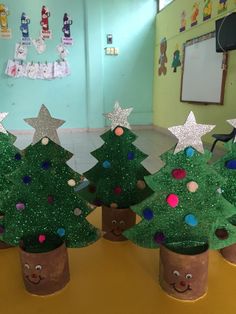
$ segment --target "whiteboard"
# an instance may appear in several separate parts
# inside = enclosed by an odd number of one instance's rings
[[[222,67],[223,59],[225,63],[228,61],[223,58],[223,53],[216,53],[215,33],[213,32],[192,40],[185,43],[181,90],[181,101],[186,102],[214,103],[219,104],[223,104],[224,88],[226,73],[226,64]]]

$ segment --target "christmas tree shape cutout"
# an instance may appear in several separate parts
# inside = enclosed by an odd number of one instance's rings
[[[46,137],[32,145],[28,146],[24,152],[24,156],[20,166],[16,171],[8,175],[7,179],[12,182],[11,188],[2,201],[2,210],[4,215],[0,222],[1,234],[1,239],[7,243],[14,245],[18,245],[22,239],[35,238],[39,240],[32,243],[31,251],[46,251],[52,248],[41,245],[45,242],[51,245],[47,238],[60,237],[65,243],[67,247],[82,247],[90,244],[96,241],[99,236],[99,231],[86,220],[87,215],[92,211],[91,206],[74,191],[74,186],[81,181],[81,175],[71,169],[66,162],[74,155],[63,148]]]
[[[112,240],[118,240],[120,235],[120,240],[125,240],[121,234],[123,230],[135,223],[135,214],[130,211],[130,206],[140,202],[152,193],[151,189],[147,187],[144,181],[144,176],[150,174],[140,163],[148,156],[140,151],[133,143],[137,137],[131,130],[127,119],[133,108],[122,109],[117,102],[112,113],[104,114],[112,122],[111,129],[104,133],[101,137],[104,142],[102,146],[91,153],[98,161],[96,165],[83,175],[91,182],[86,188],[80,192],[89,202],[97,206],[103,206],[103,216],[106,208],[105,222],[103,218],[103,230],[112,236]],[[129,218],[120,209],[127,209],[131,212]]]
[[[173,127],[169,129],[179,140],[175,148],[170,150],[162,155],[161,159],[165,162],[165,166],[156,173],[145,178],[148,185],[155,193],[144,201],[132,208],[142,219],[139,223],[132,228],[124,232],[125,236],[138,245],[149,248],[156,248],[165,245],[185,254],[192,252],[197,252],[198,248],[205,245],[212,249],[219,249],[236,242],[236,229],[227,219],[236,213],[236,208],[226,200],[223,197],[217,190],[222,184],[222,178],[213,169],[208,163],[212,155],[208,151],[204,151],[201,140],[201,136],[211,131],[213,126],[197,124],[193,114],[191,111],[185,124],[180,126]]]
[[[2,218],[4,214],[2,208],[1,210],[1,205],[3,198],[4,200],[5,195],[9,190],[11,187],[12,183],[7,179],[6,175],[12,172],[18,168],[20,166],[22,157],[21,154],[20,150],[15,147],[14,144],[16,137],[5,130],[1,123],[0,124],[0,152],[1,156],[0,161],[1,174],[0,185],[0,214]],[[7,113],[0,113],[0,123],[7,115]],[[1,242],[0,243],[0,248],[4,248],[9,246]],[[0,235],[2,231],[1,227],[0,226]]]

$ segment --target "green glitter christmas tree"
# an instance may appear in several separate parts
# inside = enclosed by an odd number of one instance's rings
[[[236,242],[236,228],[227,219],[236,213],[236,208],[226,200],[222,196],[217,190],[222,184],[222,179],[213,169],[208,163],[211,155],[208,151],[204,151],[201,140],[201,136],[211,131],[212,126],[197,124],[193,113],[191,112],[186,122],[183,126],[177,126],[169,129],[179,140],[177,146],[162,155],[161,158],[165,162],[165,166],[158,172],[145,178],[149,187],[155,191],[153,195],[137,205],[132,207],[135,212],[142,217],[142,221],[132,228],[124,232],[125,237],[137,244],[144,247],[152,248],[156,248],[163,244],[183,252],[191,251],[203,245],[207,245],[212,249],[219,249]]]
[[[38,242],[32,243],[32,251],[48,250],[42,247],[43,242],[48,243],[47,238],[51,238],[55,236],[59,236],[64,240],[67,247],[82,247],[90,244],[97,240],[99,235],[98,230],[94,227],[86,220],[86,216],[92,211],[91,207],[74,191],[74,186],[80,182],[81,176],[70,168],[66,163],[73,155],[46,137],[34,145],[31,145],[25,149],[24,157],[19,168],[14,172],[8,175],[6,178],[12,182],[12,189],[6,193],[2,204],[2,208],[4,216],[0,223],[1,233],[1,239],[7,243],[17,246],[22,239],[38,238]]]
[[[0,212],[1,218],[3,215],[3,211],[1,208],[1,203],[4,198],[5,194],[8,192],[12,185],[12,184],[6,177],[6,175],[12,172],[17,169],[21,162],[21,157],[22,159],[21,152],[14,145],[16,138],[15,136],[7,132],[4,128],[1,123],[0,124],[0,156],[1,154],[0,163],[1,174],[0,181]],[[7,113],[0,113],[0,122],[7,116]],[[0,228],[0,234],[2,231],[1,226]]]
[[[102,146],[91,153],[98,161],[96,165],[88,171],[83,174],[89,180],[90,184],[86,188],[80,192],[89,202],[98,206],[103,205],[109,206],[115,208],[126,208],[141,201],[151,194],[152,192],[146,185],[144,181],[144,176],[150,174],[140,163],[148,156],[140,151],[133,143],[137,137],[130,129],[127,119],[133,108],[125,109],[121,109],[120,104],[116,102],[113,113],[104,114],[104,115],[112,121],[111,131],[110,129],[101,136],[104,142]]]
[[[225,148],[226,148],[228,152],[216,162],[215,162],[213,166],[214,168],[225,180],[222,182],[221,187],[222,196],[231,203],[235,206],[236,206],[236,143],[235,138],[230,141],[226,143],[225,144]],[[227,121],[235,128],[236,126],[236,119]],[[236,215],[229,220],[235,225],[236,223]]]

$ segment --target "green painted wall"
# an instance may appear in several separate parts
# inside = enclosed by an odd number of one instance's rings
[[[36,116],[41,104],[46,104],[53,116],[65,119],[64,128],[98,128],[106,125],[102,114],[112,109],[115,100],[119,100],[123,106],[134,106],[134,114],[131,122],[135,124],[150,124],[152,120],[152,91],[154,48],[155,16],[156,11],[155,0],[70,0],[62,2],[55,0],[45,0],[44,2],[28,0],[8,0],[4,2],[10,10],[9,25],[14,36],[9,40],[0,39],[0,65],[1,69],[0,82],[1,99],[0,110],[9,112],[5,125],[9,129],[31,129],[28,125],[24,123],[23,118]],[[7,60],[13,58],[15,44],[20,40],[21,34],[19,29],[21,12],[25,12],[31,18],[30,31],[31,38],[37,38],[41,29],[40,25],[41,9],[42,5],[46,5],[51,12],[49,23],[53,33],[53,40],[46,40],[47,50],[43,55],[38,55],[33,46],[29,50],[28,61],[53,61],[57,59],[56,45],[60,43],[62,35],[62,19],[65,12],[69,13],[74,21],[71,29],[75,44],[69,49],[70,53],[68,57],[72,73],[69,77],[52,81],[44,81],[25,79],[15,79],[7,77],[4,73]],[[105,56],[104,52],[106,33],[113,33],[114,43],[120,50],[120,55],[116,57]]]
[[[181,52],[181,57],[183,52],[182,47],[183,43],[190,39],[215,30],[215,20],[224,15],[218,15],[218,0],[212,0],[213,5],[212,18],[208,21],[202,22],[202,16],[204,1],[198,1],[200,10],[198,21],[198,25],[194,27],[190,28],[190,17],[192,13],[192,8],[195,1],[189,0],[175,0],[156,16],[156,37],[155,56],[154,79],[154,125],[166,128],[174,125],[183,124],[190,110],[193,111],[199,123],[215,124],[216,126],[212,133],[222,133],[230,131],[233,128],[225,121],[236,117],[235,101],[236,97],[236,51],[229,52],[229,60],[227,77],[225,89],[224,105],[205,105],[184,103],[180,102],[181,68],[178,68],[177,73],[173,73],[171,65],[176,45],[179,45]],[[166,76],[158,76],[158,61],[160,54],[160,41],[162,37],[167,37],[167,46],[168,68]],[[180,23],[180,15],[184,9],[187,14],[187,23],[186,32],[179,33]],[[228,0],[228,12],[236,8],[236,3],[232,0]],[[207,142],[212,142],[210,134],[204,138]]]

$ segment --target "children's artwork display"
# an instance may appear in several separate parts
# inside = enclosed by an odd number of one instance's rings
[[[180,55],[180,51],[178,45],[176,45],[176,48],[173,54],[173,58],[172,65],[171,65],[173,69],[174,74],[175,73],[177,72],[177,68],[181,66]]]
[[[199,8],[199,4],[200,3],[196,2],[193,4],[193,8],[191,18],[191,27],[196,26],[198,22]]]
[[[143,220],[132,228],[125,231],[124,235],[138,245],[149,248],[160,248],[160,267],[159,278],[161,286],[166,292],[177,299],[196,300],[205,294],[207,290],[207,276],[208,248],[217,250],[235,243],[236,239],[236,227],[228,219],[236,214],[236,208],[230,203],[217,191],[222,183],[222,178],[208,163],[211,153],[204,149],[201,137],[211,131],[215,126],[197,123],[194,115],[191,111],[184,125],[175,126],[168,129],[178,140],[177,146],[164,153],[161,157],[165,164],[158,172],[144,178],[147,184],[155,193],[139,204],[131,207]]]
[[[160,77],[162,74],[166,76],[167,70],[166,64],[168,60],[167,57],[166,53],[167,49],[167,42],[166,38],[163,38],[160,43],[160,55],[158,63],[159,63],[158,74]]]
[[[204,0],[203,16],[203,21],[205,21],[211,18],[212,10],[212,0]]]
[[[72,45],[73,43],[73,38],[71,36],[71,26],[73,23],[72,19],[71,18],[68,14],[69,13],[65,13],[63,17],[63,25],[62,30],[64,34],[64,37],[62,39],[62,43],[65,45]]]
[[[48,8],[44,5],[43,4],[41,11],[41,20],[40,25],[42,26],[41,33],[42,38],[47,39],[51,39],[52,37],[52,32],[49,28],[49,18],[51,15],[51,14]]]
[[[54,62],[48,62],[44,63],[38,62],[37,63],[31,62],[25,62],[18,60],[8,60],[7,66],[5,72],[6,75],[15,78],[22,78],[46,80],[53,80],[58,78],[62,78],[66,77],[70,75],[70,70],[68,62],[64,60],[58,60]]]
[[[104,133],[101,137],[104,142],[102,146],[91,153],[98,161],[94,167],[84,173],[84,177],[89,180],[89,184],[85,189],[78,192],[93,205],[102,206],[102,224],[105,238],[114,241],[122,241],[127,239],[121,233],[135,223],[136,219],[135,213],[130,210],[130,206],[139,202],[152,193],[152,192],[146,185],[144,181],[144,176],[150,173],[143,167],[141,163],[147,156],[136,147],[133,144],[137,136],[130,130],[130,125],[127,119],[133,108],[122,109],[117,101],[113,111],[104,115],[111,121],[111,129]]]
[[[41,36],[38,37],[40,38],[34,39],[33,38],[32,42],[35,48],[39,55],[40,54],[41,54],[45,52],[46,48],[46,44],[44,38]]]
[[[218,14],[220,14],[226,11],[227,9],[227,4],[228,0],[219,0],[218,9]]]
[[[20,30],[22,33],[22,38],[21,40],[24,45],[30,45],[31,43],[29,32],[29,29],[30,19],[26,14],[24,11],[21,16],[21,21]]]
[[[25,60],[27,56],[28,51],[27,46],[22,43],[17,43],[15,47],[15,59],[21,60]]]
[[[56,48],[59,54],[60,59],[64,60],[68,55],[69,53],[68,49],[66,49],[66,46],[65,48],[64,43],[62,43],[58,45],[57,46]]]
[[[186,22],[187,24],[186,19],[186,12],[184,9],[181,14],[181,18],[180,27],[179,31],[181,32],[185,31],[186,27]]]
[[[8,27],[8,15],[10,14],[8,8],[5,4],[0,4],[0,38],[6,39],[10,39],[12,36],[11,28],[10,30]]]

